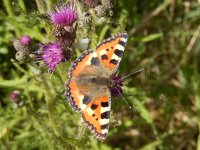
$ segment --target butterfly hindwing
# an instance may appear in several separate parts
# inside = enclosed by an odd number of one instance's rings
[[[89,129],[93,134],[96,138],[102,141],[107,137],[107,135],[109,127],[110,115],[111,103],[110,99],[110,95],[107,91],[107,93],[105,93],[100,96],[98,96],[90,102],[86,108],[82,113],[82,120]]]
[[[112,37],[105,40],[99,44],[98,44],[96,49],[99,60],[104,67],[107,71],[109,75],[114,74],[116,71],[118,67],[124,52],[128,37],[127,33],[125,32],[117,34],[116,35]]]

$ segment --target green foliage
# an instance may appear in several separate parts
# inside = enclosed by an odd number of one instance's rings
[[[81,29],[77,29],[78,37],[85,37],[80,33],[86,33],[91,42],[89,47],[94,49],[97,42],[116,33],[121,32],[125,30],[129,32],[129,40],[118,72],[124,76],[136,70],[136,68],[144,68],[144,71],[127,79],[124,84],[123,96],[133,108],[129,109],[120,96],[112,100],[112,107],[110,127],[108,136],[106,142],[100,142],[94,138],[90,132],[81,124],[79,114],[72,111],[67,102],[64,96],[65,88],[65,83],[68,78],[68,72],[70,68],[70,62],[62,62],[56,69],[52,75],[47,72],[47,68],[38,66],[33,61],[25,64],[17,62],[14,57],[16,52],[12,44],[13,39],[21,37],[23,35],[28,35],[36,41],[43,43],[55,40],[51,33],[51,27],[46,14],[48,11],[52,10],[55,0],[39,0],[33,1],[17,0],[13,1],[7,0],[3,0],[0,11],[0,122],[0,150],[4,150],[11,149],[15,150],[44,149],[81,149],[104,150],[130,150],[137,149],[141,150],[190,149],[200,149],[200,58],[200,30],[199,21],[200,3],[195,0],[188,1],[178,0],[152,1],[148,3],[139,0],[131,1],[120,0],[115,2],[113,10],[103,18],[96,17],[93,10],[89,9],[93,16],[91,28]],[[17,104],[10,100],[10,95],[14,90],[18,90],[22,92],[20,99],[20,103]],[[74,53],[71,61],[78,57],[82,51],[74,47]],[[79,2],[75,0],[75,5],[80,6]]]

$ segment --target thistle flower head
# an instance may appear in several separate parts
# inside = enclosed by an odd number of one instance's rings
[[[48,67],[49,71],[54,71],[54,70],[57,65],[63,61],[65,61],[69,60],[69,59],[71,55],[72,54],[67,51],[64,51],[61,46],[57,43],[50,43],[46,45],[43,45],[42,48],[42,52],[39,57],[39,59],[43,61],[46,66]]]
[[[21,92],[17,90],[15,90],[11,93],[10,98],[10,100],[15,103],[19,103],[20,101],[21,96]]]
[[[77,14],[76,11],[73,10],[71,6],[62,5],[60,6],[56,5],[55,7],[55,11],[49,13],[50,18],[53,24],[55,25],[70,26],[75,22],[77,18]]]
[[[111,78],[112,82],[113,81],[114,84],[111,88],[110,86],[111,96],[121,96],[123,91],[122,88],[124,80],[123,80],[121,76],[119,76],[113,75]]]
[[[31,40],[30,36],[26,35],[22,36],[20,39],[20,43],[24,45],[29,45],[31,41]]]

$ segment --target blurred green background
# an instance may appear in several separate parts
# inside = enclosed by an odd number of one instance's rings
[[[64,95],[64,83],[67,79],[70,62],[60,64],[52,75],[48,73],[46,67],[39,67],[32,62],[28,63],[20,63],[15,60],[15,50],[12,44],[13,38],[19,38],[24,35],[28,35],[36,41],[46,43],[53,40],[50,33],[51,29],[45,15],[51,9],[56,0],[1,0],[0,3],[0,150],[14,149],[12,150],[63,149],[121,150],[189,150],[200,149],[200,46],[200,0],[154,0],[150,1],[132,0],[117,0],[114,2],[113,13],[109,23],[97,25],[93,22],[97,29],[87,35],[91,40],[90,48],[94,49],[97,42],[114,34],[126,30],[129,34],[129,38],[123,58],[118,71],[120,75],[124,76],[137,70],[144,67],[144,71],[127,79],[123,88],[123,96],[133,108],[129,109],[120,96],[112,99],[112,109],[109,133],[105,142],[98,142],[86,128],[81,124],[79,115],[71,110]],[[21,91],[20,104],[16,104],[10,99],[10,95],[15,90]],[[82,51],[76,48],[72,60],[79,56]],[[45,8],[41,8],[44,4]]]

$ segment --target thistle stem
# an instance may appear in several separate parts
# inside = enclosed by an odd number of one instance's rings
[[[77,147],[83,147],[81,146],[83,143],[83,137],[85,134],[85,129],[86,129],[84,125],[81,125],[80,127],[80,131],[78,137],[79,142],[79,146]]]
[[[36,2],[38,9],[41,14],[45,14],[46,7],[44,1],[42,0],[36,0]]]
[[[39,11],[41,14],[45,14],[46,12],[46,3],[42,0],[35,0]],[[51,33],[49,25],[46,25],[48,24],[44,21],[42,19],[41,22],[43,25],[46,31],[49,38],[51,37]]]
[[[49,88],[48,84],[44,78],[42,75],[42,81],[43,87],[45,98],[46,103],[47,107],[48,114],[50,126],[51,124],[56,135],[60,135],[59,134],[57,127],[54,122],[54,119],[52,113],[52,103],[51,96],[52,98],[51,93],[51,92]]]
[[[58,68],[59,74],[64,85],[65,82],[65,78],[63,76],[64,72],[62,71],[63,69],[63,67],[59,65]]]
[[[3,3],[6,10],[8,14],[8,16],[13,17],[14,15],[14,14],[11,7],[11,1],[7,0],[3,0]]]

